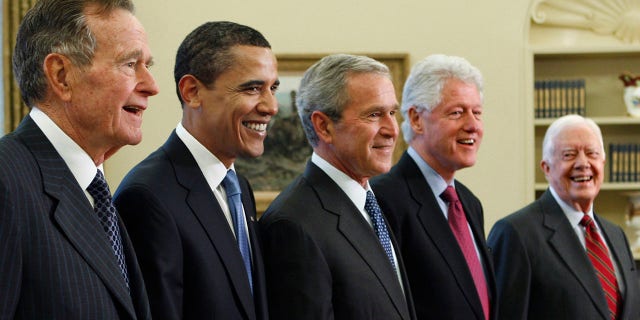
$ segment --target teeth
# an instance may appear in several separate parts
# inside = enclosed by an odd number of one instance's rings
[[[476,139],[462,139],[464,140],[459,140],[460,143],[467,144],[474,144],[475,140]]]
[[[579,182],[589,181],[593,178],[589,176],[583,176],[581,177],[577,177],[573,178],[574,181]]]
[[[266,130],[267,128],[267,124],[249,123],[243,123],[244,126],[250,129],[261,132]]]

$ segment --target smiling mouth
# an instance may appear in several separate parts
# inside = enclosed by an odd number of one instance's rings
[[[244,122],[241,124],[245,127],[250,129],[254,131],[261,132],[265,132],[267,128],[267,124],[265,123],[256,123],[248,122]]]
[[[593,176],[578,176],[576,177],[571,177],[571,180],[575,182],[587,182],[593,180]]]
[[[468,145],[473,145],[475,143],[475,139],[461,139],[456,141],[459,142],[457,143]]]
[[[124,106],[123,108],[126,112],[134,114],[140,114],[143,109],[139,107],[133,106]]]

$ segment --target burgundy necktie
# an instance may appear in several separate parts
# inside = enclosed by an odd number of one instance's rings
[[[598,233],[594,221],[589,216],[585,214],[579,224],[585,227],[585,242],[587,254],[592,263],[604,291],[611,319],[616,319],[618,303],[621,299],[613,265],[609,255],[608,249],[605,245],[603,240]]]
[[[475,284],[476,289],[482,305],[485,319],[489,319],[489,301],[486,281],[483,268],[480,262],[469,230],[468,223],[461,204],[455,190],[452,186],[448,186],[446,190],[441,194],[441,198],[448,203],[448,222],[464,256]]]

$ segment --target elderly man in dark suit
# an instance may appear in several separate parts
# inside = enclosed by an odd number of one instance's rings
[[[414,319],[413,307],[401,257],[368,184],[369,178],[389,170],[398,130],[395,115],[398,105],[387,66],[367,57],[338,54],[325,57],[305,72],[297,96],[297,105],[306,135],[314,151],[304,173],[293,181],[271,204],[260,221],[268,286],[270,315],[274,319],[339,319],[347,320],[362,319],[373,320]]]
[[[261,252],[254,226],[256,222],[255,202],[248,181],[235,173],[234,162],[237,157],[255,157],[263,154],[267,125],[278,110],[275,92],[278,87],[277,62],[268,42],[259,32],[247,26],[225,21],[205,23],[194,30],[184,39],[177,52],[174,75],[183,113],[182,120],[163,145],[130,171],[116,192],[115,201],[131,235],[147,285],[153,317],[159,319],[267,319],[266,291]]]
[[[570,115],[559,118],[550,125],[543,140],[541,167],[549,183],[549,188],[537,200],[496,223],[490,233],[488,241],[493,250],[495,262],[499,296],[501,300],[499,319],[559,320],[590,319],[608,320],[613,319],[635,320],[640,318],[640,296],[636,267],[625,236],[622,229],[595,214],[594,201],[600,190],[604,177],[605,154],[601,132],[596,123],[589,119],[576,115]]]
[[[111,203],[111,197],[102,172],[102,163],[123,146],[140,143],[142,114],[147,107],[148,97],[157,94],[158,88],[148,69],[151,58],[144,29],[133,14],[133,4],[126,0],[40,0],[25,16],[17,35],[13,66],[23,99],[31,110],[16,130],[0,139],[0,319],[150,319],[149,304],[135,254],[125,229]]]
[[[405,84],[402,102],[403,132],[409,148],[389,173],[373,179],[372,188],[380,198],[381,206],[398,240],[406,267],[419,319],[446,319],[450,320],[495,319],[496,296],[491,257],[486,245],[483,224],[483,210],[480,202],[468,188],[454,178],[455,171],[474,165],[483,134],[482,113],[482,78],[480,72],[463,58],[443,55],[432,55],[419,62],[413,69]]]

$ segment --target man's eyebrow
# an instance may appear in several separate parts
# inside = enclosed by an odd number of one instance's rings
[[[237,87],[244,88],[256,86],[263,86],[265,83],[265,81],[261,80],[249,80],[249,81],[242,83]]]
[[[127,61],[133,59],[137,60],[144,56],[142,50],[135,50],[126,53],[118,58],[118,61],[121,62]],[[153,57],[151,57],[144,63],[148,66],[152,66],[154,63]]]

